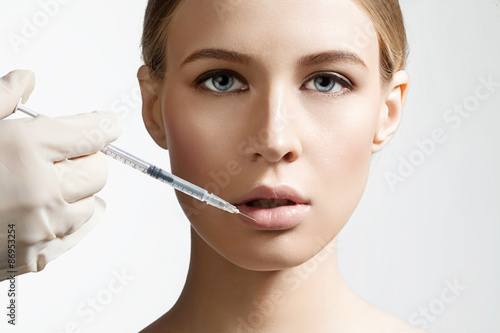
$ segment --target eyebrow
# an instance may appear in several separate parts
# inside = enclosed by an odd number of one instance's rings
[[[248,64],[250,61],[250,56],[238,52],[226,50],[210,48],[206,48],[195,52],[189,56],[181,63],[180,68],[190,63],[200,59],[209,59],[224,60],[230,62],[242,64]]]
[[[299,65],[307,66],[316,65],[327,63],[345,61],[360,65],[363,67],[367,68],[366,64],[357,54],[346,51],[340,50],[331,50],[333,51],[322,52],[302,57],[298,62]]]
[[[359,56],[354,53],[342,50],[333,50],[331,51],[327,51],[305,56],[299,59],[297,63],[303,66],[308,66],[317,65],[325,63],[347,61],[367,68],[366,63]],[[192,62],[202,59],[209,59],[224,60],[230,62],[247,65],[251,60],[251,56],[234,51],[212,48],[206,48],[194,52],[190,55],[181,63],[180,68]]]

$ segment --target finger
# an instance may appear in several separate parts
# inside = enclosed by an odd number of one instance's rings
[[[98,197],[85,198],[90,205],[90,209],[84,209],[85,214],[87,210],[91,213],[89,218],[83,216],[79,207],[66,216],[62,218],[67,220],[73,219],[72,214],[80,218],[73,221],[85,221],[82,223],[76,223],[71,226],[64,232],[58,230],[58,237],[51,231],[48,232],[54,237],[49,237],[43,240],[38,239],[35,243],[29,243],[29,246],[22,246],[16,249],[18,250],[16,258],[16,271],[20,274],[39,271],[43,269],[45,265],[74,246],[92,229],[103,216],[106,206],[103,200]],[[6,269],[0,268],[0,281],[5,277]],[[49,220],[45,218],[37,218],[37,222]],[[71,209],[75,208],[75,204],[68,205]],[[38,224],[30,224],[30,229]],[[62,214],[59,214],[60,219]]]
[[[0,78],[0,119],[3,119],[13,113],[16,106],[21,98],[23,103],[25,103],[35,87],[35,77],[33,72],[25,70],[15,70]]]
[[[107,179],[108,162],[106,156],[102,153],[98,152],[87,156],[74,159],[61,161],[54,164],[57,173],[60,177],[61,185],[61,194],[64,200],[70,203],[95,194],[103,188]]]
[[[96,112],[81,114],[73,116],[59,117],[55,118],[43,116],[37,116],[30,124],[30,130],[33,136],[42,146],[46,147],[44,157],[53,162],[61,161],[67,158],[71,158],[88,155],[96,152],[100,150],[106,145],[118,138],[122,131],[122,126],[121,121],[118,115],[112,112],[96,111]]]
[[[71,234],[85,223],[93,216],[96,203],[94,195],[71,203],[66,204],[64,208],[59,214],[58,218],[52,218],[50,222],[50,227],[52,231],[56,236],[60,237]]]
[[[37,251],[37,255],[34,259],[35,261],[29,271],[39,271],[43,269],[47,263],[53,260],[77,244],[97,223],[103,216],[106,206],[103,200],[98,197],[95,197],[95,208],[92,217],[80,227],[70,234],[55,239],[46,244],[42,249]]]

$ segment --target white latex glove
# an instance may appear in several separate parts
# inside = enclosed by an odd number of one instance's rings
[[[72,247],[87,233],[103,214],[105,206],[102,200],[94,196],[105,184],[107,177],[107,161],[105,155],[99,152],[105,145],[117,139],[122,129],[120,119],[112,112],[96,112],[66,117],[51,118],[44,116],[34,118],[12,119],[3,119],[11,114],[21,98],[24,104],[34,87],[34,74],[28,71],[13,71],[0,79],[0,142],[0,281],[9,278],[8,270],[17,271],[17,275],[42,270],[47,263]],[[12,253],[13,238],[8,236],[13,224],[15,232],[15,269],[9,265],[9,244]]]

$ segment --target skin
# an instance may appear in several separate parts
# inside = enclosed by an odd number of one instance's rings
[[[356,48],[356,28],[372,24],[369,18],[349,0],[316,1],[314,7],[307,0],[281,1],[218,1],[229,7],[221,16],[213,2],[185,0],[177,10],[169,27],[166,54],[168,72],[163,80],[153,79],[146,66],[141,67],[138,74],[143,96],[143,118],[148,131],[158,144],[169,151],[173,173],[205,188],[232,203],[257,185],[288,184],[298,190],[312,204],[305,218],[294,228],[281,231],[256,230],[245,224],[235,215],[198,203],[182,193],[175,192],[192,225],[191,240],[192,247],[190,268],[183,292],[173,308],[143,332],[418,332],[415,328],[367,303],[351,290],[340,274],[337,262],[336,236],[348,220],[360,199],[366,183],[371,155],[387,144],[399,124],[409,80],[406,71],[398,71],[385,88],[380,82],[378,41],[376,36],[369,36],[371,42]],[[214,92],[213,79],[205,77],[202,83],[196,81],[204,73],[219,69],[230,70],[236,80],[230,91]],[[183,64],[189,56],[202,49],[220,49],[244,54],[244,62],[200,56]],[[339,80],[326,78],[326,83],[337,83],[331,91],[319,91],[313,77],[326,75],[317,73],[336,73],[348,79],[352,87]],[[351,59],[326,57],[317,63],[305,63],[309,56],[331,51],[355,54],[365,65]],[[228,172],[228,162],[232,167],[232,173],[224,186],[213,186],[213,173]]]

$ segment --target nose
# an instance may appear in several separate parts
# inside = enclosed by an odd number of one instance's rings
[[[282,87],[277,86],[267,90],[266,92],[256,99],[255,107],[253,108],[254,114],[254,119],[251,126],[253,134],[246,152],[247,157],[252,161],[263,160],[273,164],[282,161],[290,163],[298,159],[302,152],[301,138],[297,112],[294,108],[293,96],[288,95],[286,90]]]

